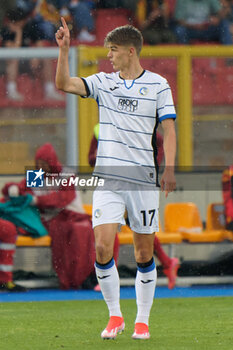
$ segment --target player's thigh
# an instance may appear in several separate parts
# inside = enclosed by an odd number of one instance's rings
[[[125,205],[124,200],[121,195],[111,191],[106,191],[96,190],[93,195],[92,221],[93,228],[100,225],[107,224],[114,224],[123,225],[125,224],[124,215],[125,209]]]
[[[130,224],[131,229],[135,232],[139,234],[151,234],[159,230],[159,220],[158,216],[159,204],[159,190],[147,191],[149,190],[140,190],[139,186],[138,190],[128,192],[126,196],[126,207]]]
[[[105,264],[109,262],[112,258],[113,257],[114,245],[115,238],[118,227],[118,223],[115,223],[111,224],[105,224],[99,225],[94,228],[95,241],[96,253],[96,259],[98,263]]]

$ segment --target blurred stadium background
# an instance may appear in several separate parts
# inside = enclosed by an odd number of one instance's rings
[[[212,203],[222,203],[221,182],[221,174],[224,168],[233,163],[233,46],[207,45],[189,46],[144,46],[142,53],[142,63],[145,68],[156,72],[166,77],[172,89],[178,116],[176,125],[178,138],[177,169],[177,191],[169,196],[166,201],[161,195],[160,219],[164,229],[164,209],[168,203],[193,202],[197,207],[204,228],[207,220],[207,208]],[[44,48],[20,48],[14,49],[0,48],[0,187],[11,180],[17,181],[25,176],[25,168],[34,168],[34,151],[44,142],[52,142],[63,164],[74,167],[85,176],[89,176],[92,170],[88,165],[88,152],[94,126],[98,120],[98,113],[95,101],[86,100],[67,94],[64,101],[54,101],[47,99],[44,93],[42,78],[31,76],[29,60],[35,58],[52,61],[54,77],[58,52],[57,47],[46,47]],[[176,254],[182,262],[181,276],[204,276],[204,281],[217,282],[221,281],[233,283],[232,259],[233,245],[231,237],[222,236],[221,241],[189,243],[187,239],[177,244],[164,244],[165,249],[171,254]],[[70,51],[70,69],[72,75],[86,76],[103,70],[109,72],[111,68],[106,58],[106,50],[100,46],[76,46],[74,42]],[[50,247],[17,247],[14,270],[32,271],[36,273],[52,273]],[[7,98],[5,86],[6,82],[5,75],[6,61],[19,58],[20,72],[17,81],[20,93],[25,96],[23,101],[11,101]],[[119,265],[134,268],[132,245],[124,244],[120,251]],[[99,30],[96,43],[100,45],[105,34],[117,25],[121,25],[123,20],[119,17],[118,22],[107,20],[104,29],[99,18],[95,24]],[[92,193],[84,188],[82,194],[83,203],[90,204],[92,199]]]

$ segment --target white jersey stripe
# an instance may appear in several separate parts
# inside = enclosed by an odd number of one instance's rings
[[[131,163],[137,165],[142,166],[140,167],[145,167],[150,168],[151,166],[152,165],[145,164],[141,164],[141,163],[130,160],[125,159],[116,157],[104,156],[97,156],[97,158],[108,159],[112,159],[117,160],[121,162]],[[120,165],[119,163],[118,165]]]
[[[109,177],[111,178],[115,178],[119,180],[119,179],[131,182],[144,184],[147,185],[148,185],[148,181],[140,180],[142,179],[136,179],[135,181],[135,177],[130,177],[117,174],[112,173],[108,173]],[[105,172],[95,171],[95,175],[101,177],[106,177],[106,173]]]
[[[101,84],[102,82],[98,75],[97,74],[95,75],[100,82]]]
[[[170,88],[165,88],[167,89],[164,89],[158,92],[157,94],[159,94],[166,91],[166,90],[170,90]]]
[[[134,82],[134,85],[161,85],[161,83],[153,83],[139,82]],[[120,82],[117,84],[124,85],[125,85],[124,82]]]
[[[115,95],[110,91],[105,90],[101,88],[99,88],[99,90],[112,95],[113,97],[120,98],[118,97],[123,98],[130,98],[133,96],[125,96]],[[135,97],[139,100],[142,100],[149,101],[153,102],[157,100],[155,99],[151,99],[145,98]]]
[[[98,142],[114,142],[119,143],[124,145],[128,145],[127,144],[121,141],[116,140],[112,140],[111,138],[111,140],[103,139],[98,139]],[[127,146],[130,148],[139,150],[149,152],[153,152],[153,150],[149,149],[140,148],[133,146]]]
[[[127,132],[129,132],[137,134],[142,134],[152,136],[152,133],[148,133],[140,131],[138,131],[127,129],[122,128],[112,123],[104,122],[100,122],[100,124],[107,125],[111,125],[118,129],[119,130]]]
[[[125,159],[116,157],[104,156],[98,156],[97,154],[97,158],[108,159],[112,159],[117,160],[121,162],[125,162],[130,163],[137,165],[139,165],[144,166],[142,165],[138,162],[137,162],[130,160]],[[150,165],[144,165],[148,167]]]

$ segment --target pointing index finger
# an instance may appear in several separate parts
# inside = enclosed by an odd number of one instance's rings
[[[61,21],[63,26],[65,30],[68,30],[68,27],[64,18],[62,17],[61,16]]]

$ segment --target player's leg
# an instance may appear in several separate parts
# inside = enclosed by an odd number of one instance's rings
[[[6,220],[0,219],[0,290],[6,291],[15,292],[25,291],[25,288],[15,284],[13,281],[13,275],[12,271],[13,271],[14,256],[16,245],[17,232],[14,224]]]
[[[114,339],[119,331],[120,333],[124,328],[124,323],[120,307],[120,290],[119,275],[113,257],[113,249],[115,238],[116,233],[118,228],[118,224],[106,224],[95,227],[94,229],[96,245],[96,261],[95,266],[97,279],[109,311],[109,322],[107,326],[101,334],[102,338],[107,339]]]
[[[120,196],[114,194],[109,191],[95,191],[93,199],[93,224],[95,237],[96,255],[96,261],[95,266],[97,279],[109,311],[110,321],[100,336],[104,339],[114,339],[118,333],[124,329],[124,322],[120,308],[120,285],[118,272],[113,257],[114,243],[119,224],[123,224],[124,222],[123,216],[125,207]]]
[[[155,263],[153,257],[153,250],[154,234],[142,234],[134,233],[134,241],[135,257],[137,264],[137,272],[135,284],[136,293],[137,313],[135,324],[135,330],[133,336],[134,339],[147,339],[150,337],[149,332],[149,318],[150,312],[153,302],[157,277],[157,273]]]
[[[134,232],[134,243],[135,257],[137,265],[137,274],[135,284],[136,293],[137,313],[135,324],[135,330],[133,336],[134,339],[147,339],[150,337],[148,328],[150,311],[153,303],[155,289],[157,278],[157,273],[153,257],[154,249],[154,232],[157,232],[159,228],[158,221],[158,211],[159,191],[147,191],[141,190],[139,186],[135,191],[128,192],[126,202],[129,219],[131,228]]]

